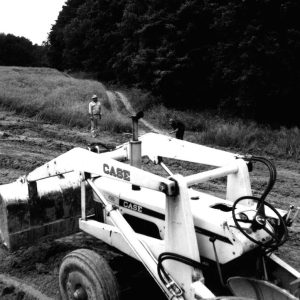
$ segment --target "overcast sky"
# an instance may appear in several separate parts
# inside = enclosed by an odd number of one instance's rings
[[[41,45],[47,38],[52,26],[55,22],[66,0],[0,0],[0,33],[4,33],[6,34],[10,33],[16,36],[22,36],[32,41],[32,43]]]

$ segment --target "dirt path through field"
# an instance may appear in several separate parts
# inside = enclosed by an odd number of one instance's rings
[[[116,101],[117,100],[118,100],[122,102],[126,109],[126,110],[132,114],[137,113],[132,107],[130,103],[127,98],[122,92],[116,91],[115,93],[117,97]],[[142,123],[149,131],[161,134],[163,134],[163,132],[159,129],[155,127],[150,123],[143,118],[141,120],[140,118],[140,123]]]
[[[115,271],[123,286],[122,299],[143,299],[143,284],[150,281],[140,267],[130,260],[125,259],[117,252],[101,242],[80,233],[69,238],[47,243],[10,253],[0,247],[0,279],[13,277],[37,292],[43,293],[47,297],[59,300],[58,283],[58,270],[62,257],[73,249],[85,247],[96,250],[108,258],[115,267]],[[31,171],[38,166],[77,146],[86,148],[88,144],[95,142],[90,136],[88,129],[69,128],[65,126],[41,122],[40,120],[23,117],[8,111],[0,110],[0,184],[9,183]],[[281,160],[276,161],[278,172],[278,180],[270,196],[270,202],[286,209],[290,203],[300,207],[300,162]],[[291,229],[290,239],[280,250],[279,255],[300,272],[300,248],[299,219]],[[4,282],[0,283],[0,299],[9,300],[35,299],[32,295],[26,295],[19,284],[20,291],[12,282]],[[109,147],[123,143],[128,140],[121,134],[114,134],[110,132],[101,132],[98,141]],[[258,165],[253,172],[253,184],[258,194],[268,173]],[[151,131],[160,131],[149,124],[144,121],[144,125]],[[209,188],[217,191],[219,184],[212,181]],[[124,97],[119,92],[119,97],[128,108],[128,104]],[[155,287],[148,287],[146,291],[156,293]],[[141,288],[141,290],[135,290],[134,286]]]

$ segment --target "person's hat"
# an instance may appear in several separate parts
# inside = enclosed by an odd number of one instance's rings
[[[98,98],[97,95],[93,95],[92,98],[93,99],[97,99]]]

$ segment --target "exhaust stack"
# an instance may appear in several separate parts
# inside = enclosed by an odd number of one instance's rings
[[[138,121],[141,117],[142,119],[144,115],[145,114],[141,111],[135,115],[131,116],[132,122],[132,139],[130,142],[130,165],[138,168],[141,168],[141,141],[138,140]],[[136,185],[132,185],[132,189],[135,190],[140,190],[140,187]]]

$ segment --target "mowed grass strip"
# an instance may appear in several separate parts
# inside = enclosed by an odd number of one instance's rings
[[[93,80],[86,80],[76,79],[54,69],[48,68],[43,68],[9,67],[0,66],[0,105],[6,108],[31,117],[35,117],[48,122],[59,123],[74,127],[85,128],[89,127],[88,105],[93,94],[102,95],[102,99],[103,117],[100,123],[100,129],[108,131],[119,132],[130,131],[131,126],[131,122],[128,118],[110,110],[105,88],[101,83]]]

